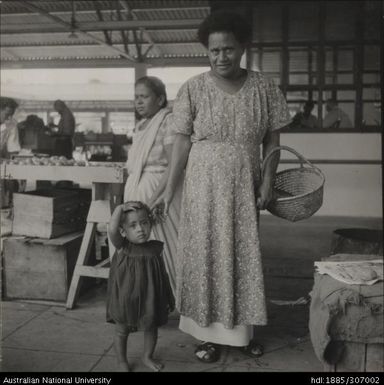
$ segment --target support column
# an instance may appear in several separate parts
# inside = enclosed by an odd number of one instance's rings
[[[108,111],[106,111],[106,115],[100,119],[102,119],[102,133],[106,133],[109,132],[110,122],[110,112]]]
[[[146,63],[141,63],[143,62],[135,64],[134,68],[135,70],[135,82],[140,78],[147,75],[147,67]]]

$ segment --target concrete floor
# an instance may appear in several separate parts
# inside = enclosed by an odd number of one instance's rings
[[[329,255],[332,233],[336,228],[355,227],[381,228],[381,219],[316,217],[293,224],[271,216],[266,216],[262,218],[261,233],[264,266],[266,273],[266,288],[269,322],[268,326],[256,328],[257,341],[265,346],[265,354],[259,359],[249,358],[235,348],[225,348],[218,362],[211,364],[200,363],[194,356],[194,350],[199,341],[181,332],[178,328],[178,315],[173,313],[168,324],[159,330],[159,338],[155,356],[164,363],[166,372],[318,372],[324,369],[314,353],[308,332],[309,304],[287,305],[276,305],[273,300],[295,300],[302,297],[307,299],[313,283],[313,261]],[[66,310],[62,304],[34,303],[18,300],[1,302],[2,320],[1,372],[116,372],[115,358],[112,345],[113,325],[105,323],[106,280],[101,280],[80,298],[74,310]],[[130,336],[128,344],[128,358],[136,372],[150,371],[140,361],[143,342],[141,333],[135,333]]]
[[[103,282],[80,298],[75,309],[67,310],[62,306],[45,305],[21,301],[2,301],[2,352],[1,371],[6,372],[112,372],[116,371],[115,359],[112,345],[113,325],[105,323],[105,306],[106,286]],[[269,326],[256,328],[258,340],[265,348],[265,354],[259,359],[249,358],[235,348],[225,348],[218,362],[211,364],[202,363],[195,358],[193,353],[198,341],[178,330],[178,316],[173,314],[168,324],[159,329],[159,341],[154,356],[165,364],[163,372],[305,372],[322,371],[322,366],[313,351],[307,328],[308,314],[308,305],[276,305],[269,302]],[[140,358],[143,344],[142,333],[138,332],[131,335],[128,344],[128,358],[133,367],[133,371],[142,372],[150,371],[141,362]]]

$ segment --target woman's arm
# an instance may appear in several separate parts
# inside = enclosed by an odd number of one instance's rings
[[[177,185],[179,181],[187,163],[188,158],[192,143],[189,135],[180,134],[176,134],[176,138],[173,146],[171,158],[171,162],[169,166],[169,170],[167,183],[164,191],[157,200],[156,200],[151,208],[157,205],[164,205],[164,214],[167,215],[170,202],[172,201]]]
[[[148,207],[152,207],[154,203],[159,197],[163,192],[166,186],[168,178],[171,161],[173,145],[169,144],[164,146],[164,148],[168,164],[160,180],[158,185],[152,195],[152,196],[148,202]]]
[[[264,173],[262,176],[262,182],[258,190],[257,195],[257,207],[262,210],[266,208],[271,200],[273,196],[273,185],[276,172],[279,163],[280,157],[280,152],[277,152],[269,158],[268,162],[265,168]],[[276,130],[274,131],[268,131],[263,141],[263,159],[276,147],[280,145],[280,132]]]
[[[123,205],[118,205],[115,209],[113,213],[109,222],[108,231],[109,237],[112,243],[116,249],[120,249],[122,246],[124,238],[122,236],[120,232],[120,225],[121,215],[123,212]]]

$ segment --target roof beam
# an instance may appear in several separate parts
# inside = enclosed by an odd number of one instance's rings
[[[76,41],[70,42],[66,41],[57,43],[58,42],[52,42],[54,43],[48,42],[47,43],[41,42],[28,42],[24,41],[16,44],[8,43],[2,43],[0,49],[8,48],[13,49],[26,48],[37,47],[35,48],[56,47],[65,47],[89,46],[91,47],[99,45],[95,42],[90,41],[84,42],[85,41],[74,42]],[[164,45],[176,45],[195,44],[199,43],[198,41],[186,40],[165,40],[155,44],[160,48]],[[115,40],[115,45],[122,45],[125,43],[121,40]],[[146,49],[150,48],[150,44],[146,42],[142,43],[147,47]],[[132,42],[128,42],[129,45],[133,44]]]
[[[99,6],[97,2],[94,2],[95,9],[99,20],[102,21],[104,21],[102,13]],[[109,31],[105,30],[103,31],[107,44],[111,45],[113,44],[111,38]],[[125,52],[128,53],[128,51]]]
[[[156,7],[146,6],[144,2],[140,3],[140,7],[132,7],[132,10],[137,13],[159,11],[198,11],[205,11],[209,12],[211,8],[209,5],[195,5],[197,6],[190,5],[192,2],[192,0],[186,0],[188,1],[187,5],[183,5],[179,7],[175,6],[171,6],[163,5],[160,0],[157,4],[156,2]],[[9,11],[3,6],[2,15],[26,15],[27,13],[20,9]],[[64,6],[66,7],[62,9],[56,9],[50,14],[69,14],[72,12],[68,10],[68,6]],[[85,14],[94,12],[93,11],[92,5],[87,9],[79,9],[77,13]],[[106,13],[110,11],[109,5],[107,6],[101,5],[101,11]],[[18,2],[21,0],[3,0],[4,6],[11,2]]]
[[[77,22],[78,29],[85,33],[86,32],[105,30],[109,31],[114,30],[130,30],[143,28],[148,29],[164,29],[168,30],[173,29],[197,29],[202,21],[201,19],[184,19],[180,20],[134,20],[112,21]],[[11,24],[1,23],[0,29],[2,34],[38,33],[55,33],[71,31],[70,24],[65,22],[61,19],[55,18],[55,23],[43,24]],[[48,14],[52,19],[55,16]]]
[[[20,60],[20,57],[16,55],[8,49],[4,48],[2,48],[2,51],[8,55],[12,57],[12,59],[16,60]]]
[[[163,57],[163,53],[161,49],[156,45],[151,36],[150,33],[145,30],[145,28],[141,27],[140,30],[142,34],[145,38],[150,44],[150,45],[143,55],[145,58],[149,51],[152,47],[156,47],[157,50],[160,56]],[[120,0],[120,3],[122,7],[123,7],[127,14],[131,16],[133,20],[138,20],[138,18],[136,14],[133,9],[131,9],[129,5],[127,0]]]
[[[120,50],[100,39],[88,33],[83,31],[80,26],[76,26],[75,28],[70,24],[38,7],[30,2],[24,0],[19,4],[21,4],[30,10],[36,11],[42,15],[52,20],[59,25],[69,29],[70,31],[74,31],[80,34],[84,35],[102,45],[107,47],[112,50],[118,53],[125,58],[133,62],[136,62],[135,58]]]
[[[29,69],[66,68],[129,68],[134,67],[134,63],[127,65],[127,61],[124,59],[110,59],[87,59],[81,60],[77,59],[59,60],[29,60],[7,61],[1,61],[1,69]],[[203,56],[199,56],[197,57],[182,57],[160,58],[147,58],[145,63],[150,67],[194,67],[198,66],[203,67],[208,67],[209,63],[207,57]]]
[[[123,30],[120,31],[120,32],[124,45],[125,52],[129,53],[129,36],[127,32]],[[117,16],[119,21],[123,20],[119,6],[119,4],[120,3],[116,2],[116,10]],[[136,47],[137,55],[140,62],[140,50]]]

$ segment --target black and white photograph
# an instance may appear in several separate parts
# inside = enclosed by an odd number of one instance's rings
[[[133,373],[245,373],[262,376],[302,374],[293,382],[311,384],[382,384],[384,369],[384,308],[383,247],[382,98],[384,2],[377,0],[267,0],[1,0],[0,5],[0,115],[1,121],[0,188],[1,206],[0,257],[1,286],[0,319],[0,368],[2,384],[115,384]]]

